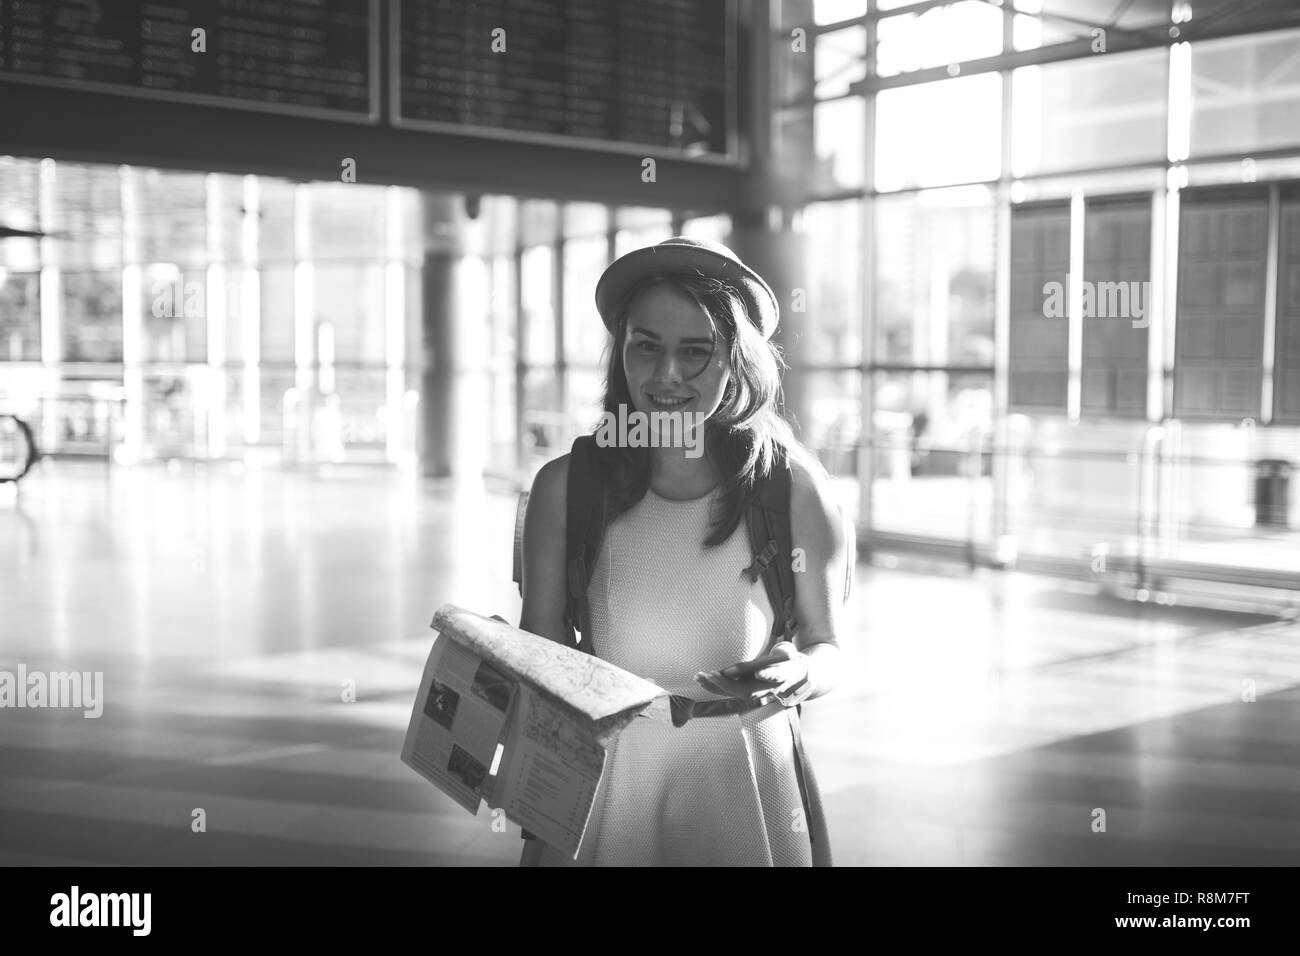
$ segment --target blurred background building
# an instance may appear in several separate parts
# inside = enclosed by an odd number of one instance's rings
[[[435,123],[415,44],[439,39],[415,10],[341,3],[329,29],[400,27],[408,59],[381,48],[381,66],[400,77],[381,136],[365,139],[366,76],[354,103],[335,93],[318,120],[226,108],[236,96],[146,99],[74,92],[83,77],[119,83],[108,67],[70,69],[50,12],[25,44],[18,9],[7,11],[10,49],[4,85],[0,223],[18,233],[0,243],[0,404],[32,422],[46,454],[101,456],[121,465],[176,459],[391,465],[517,486],[594,421],[606,335],[591,304],[595,280],[612,257],[678,233],[721,240],[768,267],[783,299],[789,404],[805,438],[840,478],[866,545],[943,551],[966,561],[1094,571],[1100,554],[1111,568],[1280,584],[1300,573],[1300,502],[1287,481],[1300,449],[1300,26],[1294,4],[1083,0],[825,2],[722,5],[700,20],[668,3],[661,36],[675,43],[675,85],[653,105],[720,126],[686,149],[660,144],[658,180],[643,183],[636,146],[607,140],[569,164],[571,130],[541,121],[517,143],[457,136],[450,114]],[[450,100],[473,125],[498,136],[518,115],[465,106],[493,82],[460,66]],[[1127,284],[1135,299],[1124,317],[1089,308],[1072,281]],[[1064,286],[1064,312],[1044,315],[1048,282]],[[594,27],[570,10],[571,50]],[[702,42],[672,35],[687,28],[713,30]],[[711,59],[681,77],[686,56]],[[266,108],[264,89],[242,105]]]

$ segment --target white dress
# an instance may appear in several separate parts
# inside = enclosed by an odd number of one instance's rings
[[[612,743],[585,837],[575,862],[546,846],[540,865],[812,865],[811,846],[799,790],[789,714],[774,704],[744,714],[693,719],[682,727],[640,716]],[[701,699],[713,697],[693,679],[696,672],[712,670],[755,657],[767,647],[774,616],[761,579],[753,584],[741,571],[753,561],[744,519],[728,541],[712,550],[703,548],[710,511],[719,496],[717,490],[703,498],[673,502],[648,490],[644,498],[608,526],[588,592],[594,650],[602,657],[673,692]]]

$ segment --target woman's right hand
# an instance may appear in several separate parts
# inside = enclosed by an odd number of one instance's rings
[[[767,653],[751,661],[741,662],[715,672],[700,672],[695,679],[706,689],[716,694],[744,699],[761,699],[771,697],[787,705],[808,682],[808,659],[791,642],[783,641],[773,646]]]

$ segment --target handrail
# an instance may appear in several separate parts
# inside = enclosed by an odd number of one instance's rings
[[[986,443],[982,447],[983,453],[998,456],[1022,455],[1027,458],[1036,458],[1076,460],[1115,459],[1131,464],[1141,457],[1141,450],[1123,449],[1104,449],[1084,447],[1072,447],[1050,450],[1037,446],[1023,446],[999,445]],[[883,439],[871,439],[819,446],[826,450],[887,449],[912,448],[914,439],[901,435],[897,440]],[[1255,458],[1221,458],[1193,455],[1176,455],[1162,460],[1182,465],[1255,467]],[[969,449],[965,444],[928,444],[920,446],[931,452],[939,451],[959,455],[968,453]],[[1164,428],[1154,424],[1151,428]]]

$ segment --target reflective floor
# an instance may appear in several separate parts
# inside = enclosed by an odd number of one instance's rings
[[[473,818],[403,765],[397,757],[431,635],[429,617],[445,601],[517,620],[519,600],[509,576],[513,497],[462,491],[388,472],[340,468],[330,473],[206,467],[110,469],[103,465],[45,462],[17,495],[0,488],[0,670],[99,671],[104,674],[103,716],[93,720],[72,709],[0,709],[0,863],[511,865],[519,855],[518,828],[495,833],[486,808]],[[866,865],[1300,864],[1300,625],[1270,617],[1129,603],[1097,594],[1089,584],[1011,574],[865,565],[859,571],[842,687],[805,710],[806,739],[826,800],[837,863]]]

